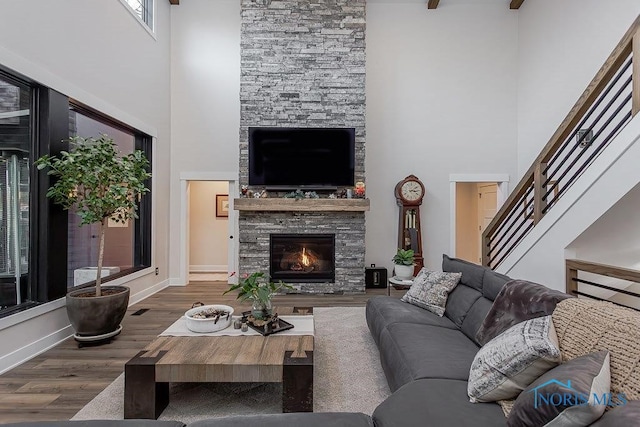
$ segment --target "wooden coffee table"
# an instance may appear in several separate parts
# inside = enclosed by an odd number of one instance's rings
[[[282,335],[276,334],[268,336],[246,336],[158,337],[128,362],[125,367],[124,419],[157,419],[169,402],[169,384],[174,382],[283,382],[283,412],[313,412],[313,361],[314,339],[313,335]],[[311,308],[280,308],[276,309],[280,315],[293,314],[312,314]]]

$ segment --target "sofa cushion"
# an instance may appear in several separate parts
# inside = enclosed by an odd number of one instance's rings
[[[481,345],[476,339],[476,335],[486,316],[492,306],[492,302],[488,298],[480,297],[476,301],[469,310],[463,321],[461,329],[464,334],[478,345]]]
[[[393,323],[412,323],[443,327],[451,329],[457,329],[457,327],[452,321],[445,317],[440,317],[419,307],[403,302],[396,298],[385,296],[375,296],[368,300],[366,306],[366,318],[368,326],[375,341],[378,345],[380,334],[384,328]]]
[[[609,351],[602,351],[589,354],[569,361],[547,372],[537,379],[518,396],[507,420],[507,426],[512,427],[534,427],[553,424],[569,427],[573,426],[578,427],[588,425],[600,418],[606,409],[606,402],[599,403],[595,397],[601,398],[610,392]]]
[[[405,383],[422,378],[441,378],[467,380],[471,363],[479,348],[460,331],[441,327],[406,323],[395,323],[390,325],[381,333],[379,346],[381,363],[390,387],[393,392]]]
[[[495,427],[504,426],[506,422],[505,417],[499,405],[492,403],[483,403],[473,404],[468,401],[466,393],[467,381],[444,379],[422,379],[407,384],[401,388],[379,405],[375,410],[372,416],[376,427],[454,426],[459,427]]]
[[[203,420],[191,423],[187,427],[273,427],[294,426],[317,427],[335,426],[338,427],[373,427],[372,419],[367,415],[360,413],[328,413],[296,413],[235,416]]]
[[[136,420],[94,420],[60,421],[43,421],[25,422],[2,424],[2,427],[185,427],[184,423],[176,421],[168,421],[146,420],[134,419]]]
[[[482,298],[482,293],[476,289],[460,283],[449,295],[445,310],[445,315],[456,324],[457,328],[461,328],[467,314],[476,301],[480,298]]]
[[[460,272],[462,275],[460,282],[481,292],[483,288],[483,279],[486,269],[485,267],[463,260],[455,258],[451,258],[445,254],[443,254],[442,270],[445,272]]]
[[[550,289],[542,285],[523,280],[513,280],[504,285],[494,302],[476,336],[477,342],[483,345],[509,328],[523,321],[552,314],[556,304],[570,296],[562,292]]]
[[[489,300],[494,301],[506,283],[507,283],[513,279],[505,275],[489,270],[487,270],[483,278],[483,296]]]
[[[510,328],[483,346],[474,358],[469,375],[468,391],[471,402],[487,402],[513,398],[545,372],[554,367],[561,361],[561,357],[555,330],[550,316],[528,320]]]
[[[640,400],[632,400],[623,405],[606,412],[601,418],[591,425],[591,427],[610,427],[633,426],[637,426],[640,419]]]
[[[410,288],[400,300],[417,306],[427,310],[441,317],[444,313],[445,307],[449,293],[456,287],[461,277],[461,273],[439,272],[431,271],[423,267],[414,279]]]

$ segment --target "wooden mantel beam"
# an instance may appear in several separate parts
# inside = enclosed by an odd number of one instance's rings
[[[510,3],[510,9],[519,9],[522,4],[523,4],[524,0],[511,0]],[[439,3],[440,0],[428,0],[427,5],[428,9],[435,9],[438,7]]]
[[[173,5],[179,5],[179,0],[169,0],[170,4]]]

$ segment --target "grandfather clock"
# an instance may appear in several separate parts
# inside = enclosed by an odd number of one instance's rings
[[[413,249],[415,256],[415,262],[414,277],[424,265],[421,236],[420,215],[420,209],[425,193],[425,188],[422,182],[414,175],[410,175],[398,183],[395,187],[395,195],[398,207],[400,207],[399,212],[398,248],[407,249]]]

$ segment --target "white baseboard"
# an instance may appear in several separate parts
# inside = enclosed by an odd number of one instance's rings
[[[137,303],[143,300],[165,288],[169,286],[169,280],[167,279],[153,286],[135,294],[130,296],[129,302],[129,306]]]
[[[182,279],[178,278],[170,278],[169,281],[169,286],[186,286],[187,284]]]
[[[69,325],[44,337],[0,358],[0,375],[10,370],[59,344],[68,338],[73,335],[73,328]]]
[[[189,265],[189,273],[208,273],[221,272],[225,273],[228,272],[228,265]]]

